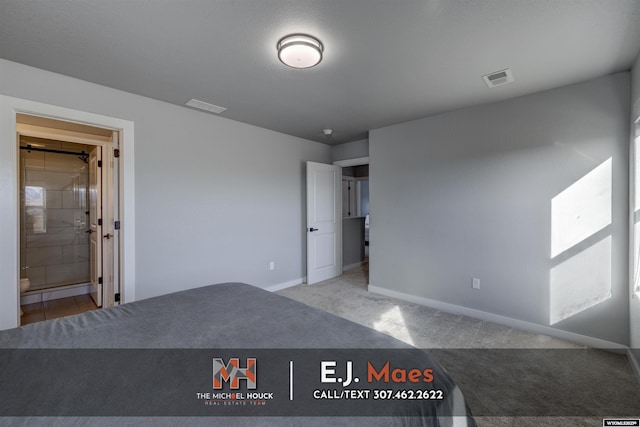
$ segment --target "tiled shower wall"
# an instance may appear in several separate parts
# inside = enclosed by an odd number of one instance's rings
[[[88,165],[76,155],[21,150],[21,277],[29,277],[32,290],[89,282],[89,274],[88,215]],[[21,147],[30,144],[35,147],[77,152],[88,151],[90,146],[26,137],[21,137]]]

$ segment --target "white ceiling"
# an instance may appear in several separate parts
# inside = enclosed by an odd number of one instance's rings
[[[199,0],[0,0],[0,57],[179,105],[195,98],[228,108],[221,116],[313,140],[333,144],[364,138],[371,129],[472,105],[505,99],[629,69],[640,48],[640,0]],[[301,71],[286,67],[277,60],[276,43],[287,34],[303,32],[319,37],[325,48],[323,63],[313,68]],[[483,82],[482,75],[510,67],[516,82],[491,89]],[[321,132],[331,127],[335,134],[328,140]]]

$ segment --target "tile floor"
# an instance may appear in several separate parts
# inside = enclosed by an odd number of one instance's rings
[[[98,309],[89,294],[70,297],[52,300],[38,303],[26,304],[21,307],[24,313],[21,319],[21,325],[25,325],[41,321],[82,313],[88,311]]]

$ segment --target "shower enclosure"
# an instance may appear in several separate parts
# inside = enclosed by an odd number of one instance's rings
[[[20,137],[20,180],[21,196],[20,215],[21,219],[20,258],[21,277],[29,277],[31,284],[30,291],[42,290],[77,284],[87,284],[90,280],[88,221],[89,214],[88,193],[89,178],[87,161],[89,150],[93,147],[85,145],[24,136]]]

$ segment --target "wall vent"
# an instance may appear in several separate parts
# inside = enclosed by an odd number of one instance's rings
[[[202,101],[194,99],[192,99],[185,104],[185,105],[212,113],[219,114],[226,110],[226,108],[222,107]]]
[[[491,73],[483,76],[483,78],[488,87],[491,88],[505,84],[513,82],[514,80],[511,70],[508,68],[503,70]]]

